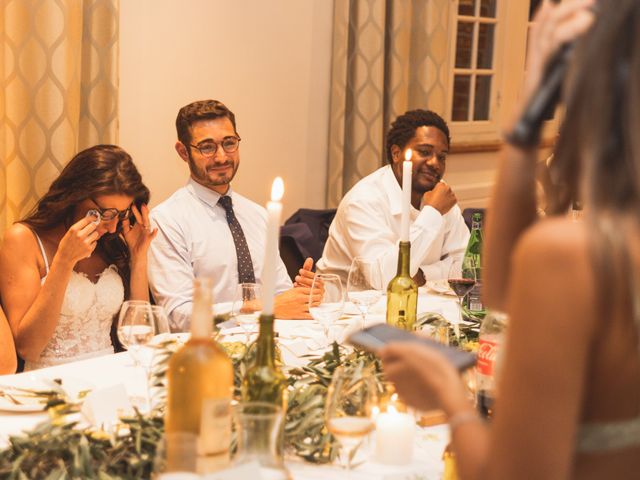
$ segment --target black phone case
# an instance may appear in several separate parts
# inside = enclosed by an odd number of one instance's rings
[[[416,342],[439,351],[460,371],[464,370],[476,364],[476,354],[439,343],[431,339],[419,336],[404,330],[385,324],[377,324],[353,333],[348,337],[347,342],[356,347],[375,353],[385,345],[392,342]]]

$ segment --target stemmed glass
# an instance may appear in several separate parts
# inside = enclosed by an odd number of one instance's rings
[[[476,282],[476,265],[473,258],[468,257],[451,263],[448,275],[448,282],[450,287],[458,298],[458,308],[460,321],[463,319],[463,307],[462,303],[464,298],[473,288]]]
[[[349,300],[359,309],[362,319],[362,325],[364,328],[366,316],[371,305],[375,304],[382,296],[383,283],[382,278],[382,272],[378,261],[370,261],[362,257],[357,256],[353,260],[349,270],[347,286],[347,292]]]
[[[374,408],[377,404],[377,390],[372,369],[359,367],[339,367],[335,369],[327,394],[327,402],[325,412],[325,422],[328,430],[338,441],[346,457],[346,469],[351,470],[351,462],[355,450],[375,427],[374,421],[372,417]]]
[[[134,300],[124,301],[121,308],[117,325],[117,332],[118,338],[123,346],[128,350],[134,366],[140,366],[140,361],[139,354],[141,346],[148,344],[154,336],[154,321],[150,303],[146,301]]]
[[[149,406],[149,387],[148,382],[149,378],[150,360],[142,354],[142,349],[151,343],[155,336],[169,333],[168,321],[164,310],[154,312],[149,302],[136,300],[124,301],[121,308],[117,326],[117,332],[118,338],[124,347],[127,348],[132,359],[134,367],[142,367],[146,381],[146,395],[144,399],[145,407]]]
[[[250,339],[251,326],[257,324],[259,315],[262,310],[261,292],[260,285],[255,283],[242,283],[237,286],[231,314],[235,319],[243,330],[245,335],[245,342],[248,346]]]
[[[313,318],[322,326],[325,336],[329,341],[329,331],[332,324],[339,319],[343,312],[344,306],[344,293],[341,281],[339,276],[334,274],[316,274],[313,281],[310,295],[309,296],[309,311]],[[319,301],[315,293],[317,290],[322,292]]]

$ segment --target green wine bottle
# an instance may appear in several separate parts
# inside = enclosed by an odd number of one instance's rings
[[[286,409],[286,378],[281,369],[275,362],[276,354],[275,349],[274,316],[262,314],[259,321],[260,325],[259,335],[256,344],[256,352],[255,363],[248,369],[242,382],[241,392],[243,401],[248,402],[265,402],[278,405],[285,413]]]
[[[410,242],[404,242],[400,241],[399,249],[397,275],[389,282],[387,289],[387,313],[386,319],[388,324],[410,331],[414,330],[416,320],[417,312],[418,286],[410,275]]]
[[[476,284],[466,297],[466,309],[474,316],[482,318],[484,315],[484,307],[481,296],[481,289],[482,285],[481,274],[481,256],[483,239],[482,236],[482,213],[474,213],[472,217],[472,228],[470,238],[464,256],[465,260],[470,259],[475,266],[476,280]]]

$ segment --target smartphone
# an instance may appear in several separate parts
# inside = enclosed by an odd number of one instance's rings
[[[377,324],[353,333],[347,338],[347,342],[354,346],[371,352],[376,353],[387,344],[393,342],[415,342],[428,347],[436,349],[442,354],[460,371],[464,370],[476,364],[476,354],[464,351],[458,348],[445,345],[428,338],[422,337],[402,329],[385,324]]]

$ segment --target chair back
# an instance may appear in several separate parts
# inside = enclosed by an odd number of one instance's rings
[[[298,209],[285,223],[280,232],[280,254],[290,276],[293,281],[307,256],[313,258],[314,264],[321,258],[328,235],[329,228],[337,209],[316,210],[312,209]]]

